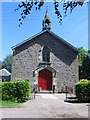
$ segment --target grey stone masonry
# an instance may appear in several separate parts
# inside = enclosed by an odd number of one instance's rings
[[[53,82],[55,85],[55,90],[59,92],[60,90],[61,92],[61,87],[66,85],[69,86],[71,85],[73,88],[76,82],[77,82],[79,78],[78,71],[78,52],[75,51],[70,47],[51,35],[50,33],[46,32],[45,32],[40,35],[36,37],[35,37],[28,41],[15,48],[13,54],[12,71],[12,75],[11,79],[13,80],[18,79],[25,79],[30,80],[31,85],[33,85],[34,81],[37,79],[35,75],[35,78],[33,74],[37,68],[40,62],[41,64],[42,60],[42,50],[44,46],[48,46],[50,50],[50,59],[51,67],[55,69],[56,71],[56,76],[57,77],[53,78]]]

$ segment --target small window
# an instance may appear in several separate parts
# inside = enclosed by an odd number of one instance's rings
[[[50,51],[48,47],[46,45],[43,49],[42,54],[42,58],[43,62],[50,62]]]

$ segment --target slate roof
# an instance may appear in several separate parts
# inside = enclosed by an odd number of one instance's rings
[[[47,29],[47,30],[42,31],[37,34],[36,34],[33,36],[29,38],[18,44],[12,47],[12,49],[16,48],[31,40],[41,35],[42,35],[42,34],[47,32],[48,33],[58,40],[60,42],[61,42],[65,44],[76,52],[79,52],[79,50],[75,47],[60,37],[51,31]]]
[[[4,68],[0,70],[0,76],[10,76],[12,74]]]

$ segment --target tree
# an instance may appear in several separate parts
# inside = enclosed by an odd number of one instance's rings
[[[7,56],[2,63],[2,68],[6,68],[10,73],[11,71],[12,59],[12,55],[11,54]]]
[[[2,68],[2,62],[0,60],[0,71]]]
[[[88,79],[89,78],[90,80],[89,76],[90,78],[90,59],[88,55],[86,50],[83,49],[83,47],[81,47],[77,50],[79,50],[79,78],[82,79]]]
[[[44,0],[24,0],[26,1],[22,1],[19,5],[18,3],[18,7],[19,8],[15,9],[15,11],[21,9],[22,10],[21,14],[21,18],[19,20],[19,26],[23,25],[22,24],[22,19],[23,21],[26,17],[27,16],[31,13],[33,7],[35,7],[35,10],[41,10],[41,8],[44,4],[45,3]],[[56,13],[57,19],[58,19],[60,24],[62,23],[62,14],[59,8],[60,7],[60,3],[64,2],[63,3],[63,9],[66,17],[66,15],[67,11],[69,8],[71,13],[73,9],[77,7],[75,6],[82,6],[86,0],[74,0],[68,1],[62,0],[62,2],[58,2],[58,0],[53,0],[55,15]]]
[[[90,50],[88,50],[88,55],[90,59]]]
[[[79,59],[79,67],[81,67],[84,60],[87,56],[87,51],[82,48],[84,47],[81,47],[77,50],[79,50],[79,55],[78,53]]]
[[[90,79],[90,59],[88,55],[87,57],[85,57],[84,61],[82,63],[80,75],[81,78]]]

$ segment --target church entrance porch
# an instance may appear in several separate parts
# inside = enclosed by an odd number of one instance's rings
[[[40,88],[43,92],[43,89],[45,91],[46,90],[51,91],[52,89],[52,72],[47,69],[42,69],[44,70],[39,71],[38,76],[38,91]]]
[[[35,89],[36,92],[40,91],[38,92],[47,92],[45,93],[49,92],[51,93],[52,91],[53,93],[53,86],[55,86],[54,80],[56,75],[56,70],[49,65],[48,65],[44,63],[42,64],[40,64],[34,72],[35,73],[33,73],[35,77],[34,81]]]

